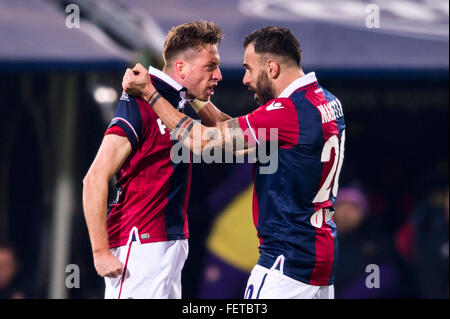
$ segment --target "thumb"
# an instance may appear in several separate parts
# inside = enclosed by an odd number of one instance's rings
[[[124,75],[124,79],[131,79],[129,78],[133,75],[133,71],[129,68],[127,68],[125,73]]]

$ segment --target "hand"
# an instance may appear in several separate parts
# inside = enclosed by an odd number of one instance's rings
[[[133,69],[128,68],[123,78],[122,85],[124,92],[132,96],[140,97],[147,101],[148,99],[155,90],[154,86],[152,84],[146,68],[142,64],[138,63]]]
[[[116,257],[108,250],[100,253],[94,253],[94,265],[97,272],[101,277],[110,277],[114,278],[123,274],[124,269],[122,264],[117,257]]]

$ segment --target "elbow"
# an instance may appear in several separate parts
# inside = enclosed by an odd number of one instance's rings
[[[83,193],[89,192],[93,187],[94,189],[96,184],[97,186],[98,182],[98,177],[93,173],[89,171],[86,175],[83,180]]]
[[[101,175],[92,172],[88,172],[86,176],[84,177],[83,182],[83,189],[82,194],[83,202],[102,195],[103,194],[108,192],[108,184],[109,180]]]
[[[93,182],[91,174],[90,175],[89,171],[83,179],[83,192],[84,192],[89,189]]]

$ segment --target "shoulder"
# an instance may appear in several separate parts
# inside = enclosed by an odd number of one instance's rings
[[[134,97],[129,95],[125,93],[122,93],[118,103],[119,106],[123,105],[124,106],[128,106],[137,108],[141,108],[143,106],[140,104],[145,103],[147,103],[139,97]]]
[[[295,105],[293,101],[289,98],[275,98],[266,103],[267,104],[262,105],[252,112],[253,113],[280,113],[294,109],[295,109]]]
[[[146,102],[139,98],[133,97],[123,93],[120,98],[114,115],[108,127],[108,132],[116,126],[122,129],[122,130],[129,139],[134,148],[140,140],[144,137],[145,128],[149,125],[150,116],[146,106]]]
[[[140,129],[141,123],[141,114],[138,102],[136,98],[127,95],[127,94],[123,93],[118,103],[116,111],[110,125],[114,124],[118,121],[122,121],[130,125],[135,129]]]
[[[276,98],[259,107],[251,113],[238,119],[242,129],[250,128],[250,133],[256,135],[256,141],[261,134],[265,136],[268,141],[273,139],[272,133],[277,136],[280,143],[289,143],[289,145],[296,143],[298,136],[298,130],[299,126],[297,110],[293,102],[290,98],[286,98]],[[272,132],[271,129],[275,129],[279,131]],[[262,128],[262,133],[257,131]]]
[[[148,103],[141,98],[137,97],[130,96],[125,93],[122,93],[117,108],[116,113],[113,117],[120,117],[125,119],[129,119],[132,123],[139,123],[138,127],[139,126],[144,125],[151,119],[152,115],[152,110]]]

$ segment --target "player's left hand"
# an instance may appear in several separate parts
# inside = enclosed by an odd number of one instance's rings
[[[132,96],[141,97],[145,100],[153,93],[155,89],[152,84],[147,70],[142,64],[138,63],[133,69],[128,68],[125,73],[122,83],[122,87],[125,93]]]

